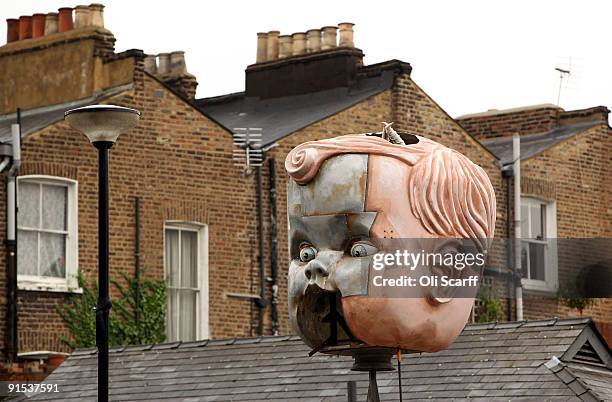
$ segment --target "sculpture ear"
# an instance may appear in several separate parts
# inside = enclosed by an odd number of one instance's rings
[[[434,306],[450,302],[453,298],[455,288],[440,285],[440,279],[443,275],[449,278],[460,278],[462,275],[462,270],[454,266],[448,264],[448,259],[442,258],[438,261],[435,257],[427,268],[430,275],[434,275],[438,277],[438,285],[428,289],[429,293],[427,297],[427,301]],[[451,238],[436,238],[431,240],[433,243],[431,248],[434,254],[443,257],[449,254],[456,254],[462,252],[462,243],[459,239]]]

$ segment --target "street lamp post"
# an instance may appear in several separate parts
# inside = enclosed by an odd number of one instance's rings
[[[93,105],[65,111],[65,120],[74,128],[87,136],[94,147],[98,149],[99,159],[98,175],[99,179],[98,238],[98,267],[99,271],[98,288],[98,299],[96,309],[96,344],[98,351],[98,402],[108,402],[108,373],[109,359],[108,355],[109,311],[111,307],[109,292],[109,209],[108,160],[109,150],[114,144],[120,134],[136,126],[140,116],[140,112],[134,109],[110,105]]]

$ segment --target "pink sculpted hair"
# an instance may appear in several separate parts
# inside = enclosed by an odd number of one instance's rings
[[[426,138],[418,137],[419,143],[404,145],[393,144],[386,140],[376,136],[364,135],[346,135],[330,139],[303,143],[292,150],[285,159],[285,167],[289,175],[299,184],[306,184],[314,178],[324,161],[334,156],[349,153],[359,153],[389,156],[400,160],[412,167],[409,179],[409,195],[412,212],[429,233],[449,237],[471,238],[485,251],[494,235],[496,212],[496,201],[493,187],[485,171],[458,152]]]

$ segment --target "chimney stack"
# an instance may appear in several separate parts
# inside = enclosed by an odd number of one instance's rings
[[[279,53],[279,37],[280,31],[269,31],[267,41],[267,61],[277,60]]]
[[[339,47],[354,47],[354,33],[353,28],[354,24],[349,22],[339,23],[338,25],[340,34],[339,43]]]
[[[159,54],[158,55],[158,66],[157,71],[159,75],[168,74],[170,71],[170,54],[168,53],[161,53]]]
[[[75,13],[74,18],[74,28],[82,28],[90,26],[90,19],[91,21],[90,11],[89,7],[85,5],[79,5],[74,8]]]
[[[58,21],[59,32],[65,32],[73,29],[74,25],[73,24],[72,12],[72,8],[67,7],[63,7],[58,10],[59,14],[59,23]]]
[[[36,38],[40,37],[44,35],[45,15],[46,14],[37,13],[33,15],[32,20],[32,38]]]
[[[32,17],[30,16],[20,16],[19,21],[19,40],[28,39],[32,37]]]
[[[7,22],[7,43],[9,43],[20,40],[19,39],[19,21],[20,20],[11,18],[6,20]]]
[[[279,58],[286,58],[292,56],[293,51],[292,47],[292,39],[291,35],[281,35],[279,38]]]
[[[306,49],[306,33],[294,33],[292,36],[292,55],[300,55],[305,53]]]
[[[257,50],[256,63],[266,62],[267,58],[267,46],[268,34],[266,33],[261,32],[257,33]]]
[[[104,24],[103,11],[105,6],[98,3],[94,3],[89,5],[90,15],[90,25],[95,27],[104,28]]]
[[[48,35],[50,34],[57,33],[58,31],[58,13],[50,12],[52,13],[48,13],[45,17],[45,22],[44,35]]]
[[[144,67],[145,71],[151,74],[156,74],[157,72],[156,56],[154,55],[147,55],[145,59],[144,60]]]
[[[312,29],[307,31],[307,51],[308,53],[317,52],[321,50],[321,31],[318,29]]]
[[[323,40],[321,50],[326,50],[331,49],[336,47],[337,29],[339,29],[335,26],[327,26],[322,28],[323,36]]]

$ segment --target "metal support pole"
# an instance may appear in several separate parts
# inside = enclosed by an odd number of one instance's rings
[[[109,207],[108,160],[109,154],[108,150],[112,147],[113,142],[100,141],[93,144],[99,151],[99,208],[98,212],[99,228],[98,237],[98,268],[99,272],[98,281],[98,300],[96,308],[96,344],[98,351],[98,402],[108,402],[108,393],[109,347],[108,343],[109,325],[109,313],[111,306],[109,291]]]
[[[135,199],[135,266],[135,277],[135,322],[137,330],[137,338],[140,343],[141,341],[141,333],[140,329],[141,315],[141,301],[140,278],[140,197],[136,196]]]

